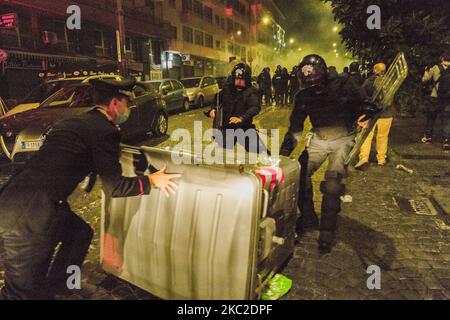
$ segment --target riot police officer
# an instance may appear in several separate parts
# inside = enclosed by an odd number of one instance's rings
[[[290,126],[281,147],[280,154],[288,157],[297,145],[304,126],[305,119],[309,116],[313,129],[309,134],[306,148],[299,159],[302,168],[299,197],[299,207],[301,215],[297,223],[297,232],[300,234],[311,228],[317,228],[319,224],[318,218],[315,212],[313,200],[313,191],[311,177],[328,158],[329,162],[324,180],[320,185],[320,189],[323,195],[322,202],[320,227],[319,248],[320,252],[329,252],[334,242],[337,222],[337,216],[341,208],[341,202],[340,197],[345,193],[345,186],[343,180],[346,174],[344,162],[347,155],[353,147],[355,135],[353,125],[360,114],[359,105],[353,104],[356,95],[363,101],[364,95],[357,92],[351,92],[345,80],[334,73],[332,77],[328,77],[326,64],[322,56],[312,54],[304,57],[299,66],[299,77],[303,88],[295,95],[294,108],[290,118]],[[348,103],[350,96],[352,99],[352,103]]]
[[[1,299],[52,299],[59,289],[64,289],[67,279],[67,267],[73,265],[81,267],[88,250],[93,234],[92,228],[70,209],[67,199],[81,181],[91,172],[100,175],[105,193],[113,197],[124,197],[148,194],[151,188],[159,188],[167,194],[175,192],[176,184],[170,180],[180,175],[164,173],[165,167],[153,174],[133,177],[123,177],[119,161],[120,147],[120,124],[126,121],[130,113],[129,98],[134,84],[133,80],[118,81],[110,79],[90,81],[94,86],[94,102],[97,106],[86,113],[58,122],[49,132],[42,147],[17,175],[12,177],[0,193],[0,237],[3,241],[5,252],[5,284],[0,294]],[[51,265],[52,258],[59,243],[60,245]]]
[[[231,81],[226,83],[219,97],[219,107],[211,109],[206,115],[214,119],[220,111],[221,122],[218,127],[222,134],[221,138],[215,137],[217,143],[222,147],[230,149],[234,146],[236,142],[243,144],[247,152],[255,152],[260,153],[267,152],[267,148],[259,137],[255,127],[253,123],[253,119],[261,110],[259,94],[257,89],[252,86],[251,81],[251,67],[244,63],[238,63],[233,69],[231,73]]]

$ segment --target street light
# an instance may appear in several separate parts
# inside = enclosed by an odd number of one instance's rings
[[[270,19],[270,18],[266,16],[266,17],[263,18],[263,24],[267,25],[268,23],[269,25]]]
[[[334,25],[333,32],[337,32],[338,31],[338,27],[336,25],[335,27]]]
[[[239,36],[242,34],[241,30],[238,30],[237,33],[238,37]]]
[[[333,47],[336,47],[337,45],[337,43],[333,43]]]
[[[290,38],[289,43],[292,44],[294,43],[295,39],[294,38]]]
[[[302,51],[302,48],[298,48],[298,51]]]

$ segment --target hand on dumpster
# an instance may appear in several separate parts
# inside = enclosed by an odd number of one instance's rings
[[[170,180],[181,177],[181,174],[169,174],[165,173],[166,167],[167,169],[167,164],[164,164],[162,168],[158,171],[154,173],[149,175],[149,178],[152,186],[162,190],[168,198],[170,194],[175,194],[175,192],[178,187],[176,183]]]

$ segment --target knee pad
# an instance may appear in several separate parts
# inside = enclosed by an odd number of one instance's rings
[[[343,178],[342,174],[339,173],[334,171],[327,171],[325,174],[325,180],[321,182],[320,189],[320,191],[324,194],[328,194],[338,196],[344,195],[345,193],[345,185],[341,183],[342,178]]]

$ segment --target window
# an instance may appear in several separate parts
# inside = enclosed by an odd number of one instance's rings
[[[203,16],[203,7],[202,2],[198,0],[194,0],[194,6],[193,4],[194,13],[201,17]]]
[[[186,12],[187,11],[192,11],[193,9],[192,0],[182,0],[182,10]]]
[[[247,48],[243,47],[241,49],[241,57],[246,58],[246,49]]]
[[[203,32],[196,30],[195,33],[195,44],[203,46],[204,45]]]
[[[175,80],[173,80],[171,81],[172,85],[172,88],[173,86],[174,90],[179,90],[183,89],[183,87],[181,83]]]
[[[94,34],[96,55],[98,56],[111,57],[112,53],[112,42],[113,44],[112,36],[107,34],[106,32],[99,30],[95,30],[95,36]]]
[[[228,51],[230,54],[234,54],[234,47],[233,43],[229,42],[228,43]]]
[[[161,93],[164,95],[168,94],[171,90],[172,92],[172,87],[170,81],[166,81],[162,84],[161,89]]]
[[[209,86],[214,84],[214,80],[212,78],[208,77],[206,77],[205,79],[204,77],[203,85],[205,86]]]
[[[213,39],[212,35],[206,34],[205,35],[205,46],[209,48],[213,48]]]
[[[184,26],[183,29],[183,40],[190,43],[193,43],[193,32],[192,28],[191,28]]]
[[[218,50],[222,50],[222,44],[220,40],[216,40],[216,49]]]
[[[228,18],[227,19],[227,31],[228,33],[232,33],[234,29],[232,28],[234,28],[234,24],[232,20]]]
[[[222,18],[220,20],[220,25],[223,30],[225,30],[225,20],[226,19]]]
[[[177,35],[177,27],[173,26],[171,28],[172,38],[176,40],[178,38]]]
[[[220,26],[220,20],[221,22],[220,17],[221,16],[216,15],[215,16],[215,24],[218,26]]]
[[[169,3],[170,7],[175,8],[176,8],[176,0],[169,0]]]
[[[125,54],[129,60],[136,61],[138,61],[140,57],[139,54],[140,50],[139,49],[139,42],[137,39],[133,38],[128,38],[128,36],[125,40]]]
[[[213,22],[213,17],[212,8],[205,6],[204,7],[204,12],[205,20],[212,24]]]

